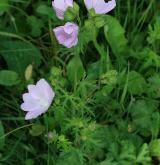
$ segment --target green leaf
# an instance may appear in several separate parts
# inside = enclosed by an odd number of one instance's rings
[[[157,68],[160,68],[160,56],[154,52],[154,51],[149,48],[144,48],[144,50],[140,53],[140,57],[142,61],[143,59],[143,63],[140,68],[140,71],[142,71],[148,68],[149,67],[153,67],[153,66]]]
[[[126,39],[124,34],[125,32],[124,28],[121,26],[117,19],[111,16],[107,15],[106,16],[106,25],[104,27],[104,32],[106,39],[111,47],[113,52],[117,57],[122,55],[123,56],[128,53],[127,39]]]
[[[89,64],[87,68],[87,79],[90,80],[94,80],[99,78],[100,66],[99,68],[100,64],[100,61],[96,61],[96,62]]]
[[[9,7],[9,0],[0,0],[0,16],[3,12],[8,11]]]
[[[31,30],[31,35],[34,37],[40,36],[41,34],[41,30],[44,25],[41,19],[36,18],[38,17],[32,16],[28,16],[27,19],[28,24],[31,26],[32,32]]]
[[[132,70],[129,74],[128,85],[128,90],[130,93],[139,95],[145,92],[146,90],[147,85],[145,80],[142,76],[142,75],[137,72],[133,71]]]
[[[122,141],[121,144],[121,152],[119,156],[120,160],[123,160],[121,161],[126,160],[127,162],[127,160],[131,162],[133,161],[133,163],[136,159],[135,152],[135,146],[129,141]]]
[[[157,73],[153,74],[148,80],[149,82],[147,94],[152,97],[155,98],[160,98],[160,75]]]
[[[151,135],[151,132],[153,128],[152,124],[154,119],[152,118],[154,113],[155,113],[155,109],[156,110],[158,105],[155,102],[147,100],[148,101],[143,100],[139,100],[135,102],[131,107],[130,111],[133,123],[136,127],[141,133],[142,134],[145,136],[147,136]]]
[[[65,152],[61,154],[59,159],[57,165],[83,165],[83,156],[80,150],[76,149],[71,149],[67,152]]]
[[[74,56],[69,62],[67,66],[67,71],[68,79],[72,82],[77,82],[81,80],[84,76],[85,75],[85,71],[83,65],[79,56]]]
[[[157,16],[156,18],[153,26],[151,25],[150,24],[148,29],[149,37],[147,39],[147,41],[151,44],[155,43],[157,40],[160,40],[160,32],[159,34],[160,30],[160,16]]]
[[[83,82],[82,80],[77,89],[77,94],[78,94],[84,98],[89,96],[87,95],[89,94],[97,89],[97,85],[94,83],[90,83],[90,81],[87,81],[86,78]]]
[[[159,158],[160,158],[160,139],[155,139],[157,140],[153,140],[149,145],[149,149],[151,154],[151,156],[155,156]]]
[[[141,163],[142,165],[146,165],[150,164],[151,165],[150,162],[151,164],[151,158],[149,154],[149,149],[147,144],[146,143],[144,144],[143,145],[140,150],[137,157],[136,161],[137,163]]]
[[[25,163],[23,164],[28,165],[34,165],[34,163],[33,159],[29,159],[25,160]]]
[[[79,36],[81,42],[85,45],[89,43],[89,42],[94,40],[96,38],[98,30],[95,26],[95,25],[93,21],[94,20],[89,20],[91,19],[87,20],[86,19],[84,27],[82,27],[81,32]]]
[[[45,128],[43,125],[39,124],[35,124],[34,126],[33,124],[31,131],[30,129],[30,134],[33,136],[38,136],[42,134],[44,132]]]
[[[0,53],[4,58],[7,63],[8,66],[10,70],[12,70],[18,73],[19,73],[20,76],[24,76],[24,71],[25,73],[26,68],[29,64],[33,64],[34,65],[37,67],[40,65],[41,61],[41,54],[39,49],[32,44],[31,43],[27,43],[19,41],[9,41],[1,43]]]
[[[107,157],[105,161],[99,164],[102,165],[129,165],[134,164],[136,159],[136,154],[135,147],[130,141],[124,140],[126,141],[121,141],[120,144],[114,143],[110,146],[109,150],[109,154],[108,152]]]
[[[107,158],[107,159],[97,165],[119,165],[117,161],[116,163],[113,158]]]
[[[153,113],[154,109],[153,103],[149,102],[147,102],[144,100],[139,100],[137,101],[132,105],[131,110],[132,119],[135,124],[142,127],[143,128],[149,127],[147,126],[150,122],[151,114]]]
[[[0,85],[9,86],[15,85],[19,83],[20,82],[18,74],[16,72],[7,70],[1,70],[0,73]]]
[[[48,7],[48,6],[44,4],[41,4],[37,7],[36,12],[38,13],[45,16],[49,16],[47,17],[54,19],[52,20],[56,19],[56,16],[54,10],[50,7]]]
[[[0,123],[0,150],[4,148],[5,142],[5,138],[1,138],[4,136],[4,130],[1,120]]]

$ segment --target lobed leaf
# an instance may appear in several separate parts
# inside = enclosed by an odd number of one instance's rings
[[[3,57],[7,63],[9,69],[14,71],[18,73],[19,73],[20,76],[23,77],[27,66],[30,64],[32,64],[36,66],[37,67],[40,65],[41,61],[41,54],[39,49],[32,44],[31,43],[27,43],[19,41],[8,41],[1,43],[0,53]]]

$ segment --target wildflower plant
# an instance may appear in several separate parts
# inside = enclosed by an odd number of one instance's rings
[[[160,84],[159,67],[160,69],[158,27],[159,15],[155,12],[157,18],[152,22],[148,21],[149,17],[145,17],[148,11],[152,16],[155,8],[160,3],[139,1],[134,2],[128,1],[124,3],[125,7],[120,6],[121,2],[117,0],[54,0],[46,5],[47,2],[40,3],[38,2],[33,5],[28,2],[29,6],[22,4],[27,9],[32,6],[33,15],[27,16],[27,27],[31,28],[27,34],[31,34],[31,38],[27,35],[23,38],[12,34],[8,34],[15,39],[3,41],[0,45],[5,51],[0,49],[0,53],[5,61],[9,69],[0,71],[0,85],[7,87],[1,91],[13,92],[11,96],[2,92],[2,96],[6,96],[13,100],[14,105],[8,100],[0,96],[2,103],[0,101],[0,107],[6,107],[7,112],[10,107],[14,112],[11,118],[16,126],[20,123],[20,127],[6,134],[4,133],[3,120],[8,120],[5,112],[0,123],[0,163],[14,164],[17,163],[28,165],[41,164],[58,165],[157,165],[160,161],[160,154],[159,150],[160,142],[160,111],[159,113]],[[144,35],[140,30],[148,24]],[[7,8],[3,8],[2,13],[9,14]],[[149,4],[147,9],[141,8],[145,4]],[[13,150],[11,151],[4,147],[6,145]],[[142,18],[140,8],[144,10]],[[132,18],[132,11],[136,17]],[[137,9],[130,6],[139,6]],[[12,85],[16,88],[11,89]],[[6,127],[9,132],[10,128]],[[14,139],[18,139],[17,143]],[[9,152],[8,156],[5,155]]]

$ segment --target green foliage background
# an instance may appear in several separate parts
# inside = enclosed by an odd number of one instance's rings
[[[80,7],[80,17],[72,18],[80,27],[78,46],[70,49],[65,48],[56,42],[52,29],[57,26],[64,24],[70,16],[67,12],[64,21],[58,20],[51,6],[51,0],[0,0],[0,165],[11,165],[15,164],[20,165],[71,165],[156,165],[160,164],[160,55],[160,4],[159,0],[117,0],[117,7],[107,15],[90,17],[84,5],[83,0],[75,1]],[[54,101],[46,114],[34,120],[28,121],[24,120],[24,112],[19,108],[22,101],[22,95],[26,90],[28,84],[35,82],[41,78],[45,78],[52,86],[56,94]],[[48,132],[52,133],[53,137],[51,140],[47,138]]]

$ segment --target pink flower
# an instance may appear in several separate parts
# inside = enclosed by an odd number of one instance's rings
[[[114,9],[116,5],[116,1],[115,0],[111,0],[107,2],[104,1],[106,0],[84,0],[84,2],[88,10],[92,9],[92,8],[94,9],[96,14],[104,14],[109,12],[113,9]]]
[[[59,43],[60,44],[61,44],[67,47],[68,48],[70,48],[76,45],[77,45],[78,41],[78,35],[79,27],[74,23],[67,22],[64,26],[60,26],[53,29],[54,32],[57,39]]]
[[[53,133],[52,132],[48,132],[48,138],[50,141],[53,137]]]
[[[55,95],[54,91],[52,89],[45,79],[40,79],[37,83],[36,85],[28,85],[28,93],[23,94],[23,99],[24,103],[21,104],[21,109],[25,111],[27,111],[27,113],[25,117],[26,120],[28,120],[36,118],[40,115],[46,112],[50,106]]]
[[[58,18],[63,20],[64,18],[64,14],[68,7],[73,7],[73,0],[54,0],[53,2],[52,0],[52,5],[56,12],[56,14]]]

